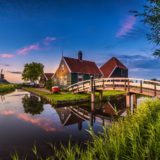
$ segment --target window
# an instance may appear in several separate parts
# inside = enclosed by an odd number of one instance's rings
[[[61,70],[64,71],[64,64],[61,65]]]
[[[121,76],[125,76],[125,71],[121,69]]]
[[[83,81],[83,74],[78,74],[78,81]]]

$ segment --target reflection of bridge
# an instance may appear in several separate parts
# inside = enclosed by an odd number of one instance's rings
[[[135,94],[139,94],[153,97],[157,97],[160,98],[160,82],[153,81],[140,79],[132,78],[102,78],[98,79],[93,79],[85,81],[80,82],[72,85],[68,87],[68,90],[75,93],[84,92],[91,92],[91,101],[94,102],[95,98],[94,92],[99,92],[100,97],[101,101],[103,97],[103,91],[106,90],[117,90],[126,91],[128,94],[129,95],[127,99],[127,105],[129,105],[131,100],[131,95],[133,95],[133,99],[135,99]]]

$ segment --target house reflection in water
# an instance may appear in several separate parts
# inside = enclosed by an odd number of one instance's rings
[[[121,97],[117,102],[114,100],[109,101],[102,104],[92,104],[91,106],[87,105],[76,106],[64,107],[57,108],[55,109],[58,115],[63,126],[67,126],[71,125],[76,124],[78,125],[78,129],[81,130],[83,126],[83,122],[85,121],[89,121],[91,126],[95,125],[93,124],[95,123],[99,123],[104,126],[110,125],[113,120],[115,116],[119,115],[120,116],[125,110],[125,97]]]
[[[70,107],[65,107],[61,108],[56,108],[56,112],[58,113],[60,120],[63,126],[67,126],[75,124],[78,124],[78,129],[81,130],[82,128],[83,123],[84,119],[74,113]]]

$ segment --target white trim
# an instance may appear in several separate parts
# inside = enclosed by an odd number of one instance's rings
[[[64,57],[61,58],[64,60],[64,61],[70,73],[72,73],[70,68],[67,63]]]
[[[44,77],[45,77],[47,81],[48,79],[47,77],[44,72]]]
[[[108,78],[110,78],[110,77],[115,70],[117,68],[118,68],[117,64],[109,75]]]
[[[53,76],[52,74],[51,79],[53,79],[55,74],[53,72]]]

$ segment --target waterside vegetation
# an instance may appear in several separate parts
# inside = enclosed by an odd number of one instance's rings
[[[0,94],[3,94],[11,92],[15,90],[15,86],[12,84],[0,84]]]

